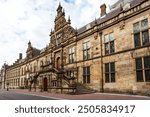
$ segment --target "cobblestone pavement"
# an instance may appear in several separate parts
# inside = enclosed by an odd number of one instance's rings
[[[45,92],[39,92],[29,91],[25,89],[12,89],[7,92],[14,93],[25,94],[37,96],[47,97],[55,99],[73,100],[150,100],[150,97],[144,96],[132,95],[118,94],[102,93],[85,94],[79,95],[74,95],[64,94],[60,94]]]

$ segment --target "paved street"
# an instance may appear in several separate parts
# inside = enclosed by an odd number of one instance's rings
[[[44,97],[31,95],[18,93],[9,91],[0,90],[0,100],[55,100],[52,98]]]
[[[132,95],[120,94],[104,93],[98,93],[88,94],[76,95],[62,94],[46,92],[39,92],[29,91],[26,89],[22,90],[18,89],[12,89],[8,91],[4,90],[0,90],[0,100],[49,100],[58,99],[75,100],[150,100],[150,97],[146,96]]]

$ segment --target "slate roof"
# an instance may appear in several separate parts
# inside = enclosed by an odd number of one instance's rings
[[[101,18],[101,17],[96,20],[98,24],[104,23],[105,22],[116,16],[120,13],[122,12],[122,7],[121,9],[120,7],[116,9],[111,11],[112,12],[107,13],[106,16]],[[91,25],[89,26],[92,27],[95,25],[95,21],[93,21],[91,22],[86,25],[82,27],[77,30],[78,34],[80,34],[87,30],[87,25]],[[143,2],[144,1],[146,0],[134,0],[130,2],[131,8]]]
[[[39,55],[40,55],[40,50],[36,48],[33,48],[32,52],[33,50],[33,57],[35,57]]]

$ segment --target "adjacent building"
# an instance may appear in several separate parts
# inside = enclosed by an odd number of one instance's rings
[[[112,10],[108,13],[106,13],[106,5],[104,4],[100,6],[100,17],[91,22],[84,26],[79,29],[74,29],[71,25],[70,16],[67,20],[65,17],[65,13],[60,3],[57,9],[57,15],[54,22],[55,22],[54,29],[50,33],[50,42],[48,46],[41,50],[36,49],[32,46],[31,42],[28,43],[28,47],[26,53],[26,57],[23,59],[21,53],[19,58],[13,65],[9,66],[6,70],[6,83],[9,83],[9,88],[28,88],[32,90],[42,91],[57,92],[62,92],[62,93],[75,91],[80,90],[81,86],[90,90],[102,92],[113,92],[134,93],[138,93],[147,94],[150,90],[150,0],[120,0],[109,8]]]
[[[6,83],[5,80],[6,82],[6,70],[8,67],[8,66],[5,62],[4,64],[0,70],[0,89],[5,89],[6,88],[6,84],[5,86]]]

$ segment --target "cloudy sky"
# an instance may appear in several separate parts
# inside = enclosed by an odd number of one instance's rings
[[[100,14],[100,9],[99,9],[101,4],[105,3],[108,5],[107,6],[112,4],[116,2],[118,0],[0,0],[0,67],[6,61],[9,65],[13,63],[19,56],[19,53],[23,53],[23,57],[25,57],[26,50],[27,48],[27,44],[30,40],[33,46],[37,48],[41,49],[48,45],[50,41],[49,36],[50,30],[53,29],[54,23],[54,19],[56,15],[56,10],[60,1],[62,6],[65,10],[66,15],[66,19],[70,15],[72,26],[75,28],[79,28],[85,25],[90,22],[96,18],[99,18]]]

